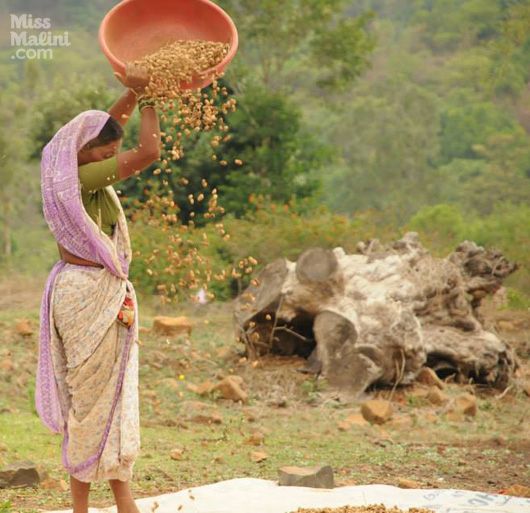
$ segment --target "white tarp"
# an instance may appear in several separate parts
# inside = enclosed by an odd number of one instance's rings
[[[155,513],[288,513],[301,507],[312,508],[350,506],[362,506],[372,504],[383,504],[388,507],[395,506],[405,510],[411,507],[426,507],[438,513],[530,513],[530,499],[462,490],[420,489],[401,489],[396,487],[383,485],[349,486],[326,489],[278,486],[277,482],[252,478],[240,478],[184,490],[151,498],[137,499],[137,505],[142,513],[152,513],[155,501],[159,505]],[[117,510],[113,507],[104,509],[90,508],[90,513],[113,513]]]

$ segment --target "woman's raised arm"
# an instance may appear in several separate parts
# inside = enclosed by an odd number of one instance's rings
[[[108,112],[111,116],[123,126],[127,123],[136,105],[137,99],[137,93],[131,89],[127,89],[122,95],[110,108]]]
[[[124,86],[128,88],[122,95],[110,108],[107,112],[123,126],[126,124],[136,105],[138,96],[144,93],[146,87],[149,83],[149,76],[146,70],[142,67],[128,62],[126,65],[125,76],[115,71],[114,75]]]
[[[139,144],[131,150],[119,153],[117,157],[119,179],[123,179],[140,172],[156,161],[160,159],[160,132],[158,116],[154,107],[150,105],[141,107],[141,120],[140,125]]]

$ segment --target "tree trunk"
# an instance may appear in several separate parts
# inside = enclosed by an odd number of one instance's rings
[[[508,261],[498,252],[485,250],[470,242],[463,243],[446,259],[434,258],[420,244],[416,234],[411,233],[389,246],[384,246],[376,240],[358,244],[357,248],[360,254],[348,255],[339,247],[332,251],[320,248],[307,249],[294,263],[284,259],[277,260],[263,269],[256,281],[236,301],[235,317],[238,336],[246,345],[248,353],[253,357],[270,352],[286,355],[295,354],[311,358],[307,370],[324,374],[331,385],[356,395],[374,383],[391,384],[411,382],[424,365],[429,365],[442,375],[454,374],[457,380],[478,382],[501,387],[507,383],[518,365],[510,347],[493,333],[486,331],[476,311],[483,297],[496,291],[507,276],[516,270],[516,266]]]

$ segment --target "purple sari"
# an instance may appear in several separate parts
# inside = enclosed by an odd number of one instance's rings
[[[80,114],[61,128],[43,150],[41,165],[41,182],[44,216],[56,241],[69,252],[81,258],[101,264],[107,272],[127,283],[127,287],[134,295],[134,290],[127,278],[131,258],[130,243],[125,218],[114,190],[110,191],[120,210],[119,222],[116,227],[117,236],[112,238],[101,232],[86,212],[82,203],[78,171],[77,153],[86,143],[97,136],[109,118],[109,113],[91,110]],[[65,394],[65,390],[60,389],[57,380],[58,369],[54,368],[51,339],[53,330],[52,299],[56,279],[67,264],[63,261],[58,261],[49,274],[42,299],[40,317],[40,337],[35,399],[36,409],[42,421],[52,432],[63,434],[63,465],[72,474],[83,473],[97,462],[103,452],[121,390],[131,345],[137,335],[137,306],[135,301],[135,324],[129,328],[119,368],[119,375],[112,405],[99,446],[89,458],[74,465],[68,462],[67,453],[69,436],[68,423],[68,413],[61,398]],[[119,238],[122,244],[115,244]]]

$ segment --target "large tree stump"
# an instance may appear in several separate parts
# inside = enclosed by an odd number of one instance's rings
[[[464,242],[447,259],[434,258],[421,245],[416,234],[410,233],[388,247],[376,240],[358,243],[358,254],[347,255],[341,247],[331,250],[312,248],[302,253],[296,263],[283,259],[276,260],[264,268],[253,283],[236,301],[235,319],[238,338],[245,343],[249,355],[253,357],[270,352],[283,355],[300,355],[308,358],[308,370],[323,373],[331,384],[350,393],[358,394],[374,383],[390,385],[410,383],[424,365],[430,366],[441,375],[454,374],[457,380],[505,386],[517,365],[512,350],[494,334],[485,330],[477,313],[477,309],[483,297],[496,291],[506,277],[517,268],[496,251],[487,251],[470,242]]]

